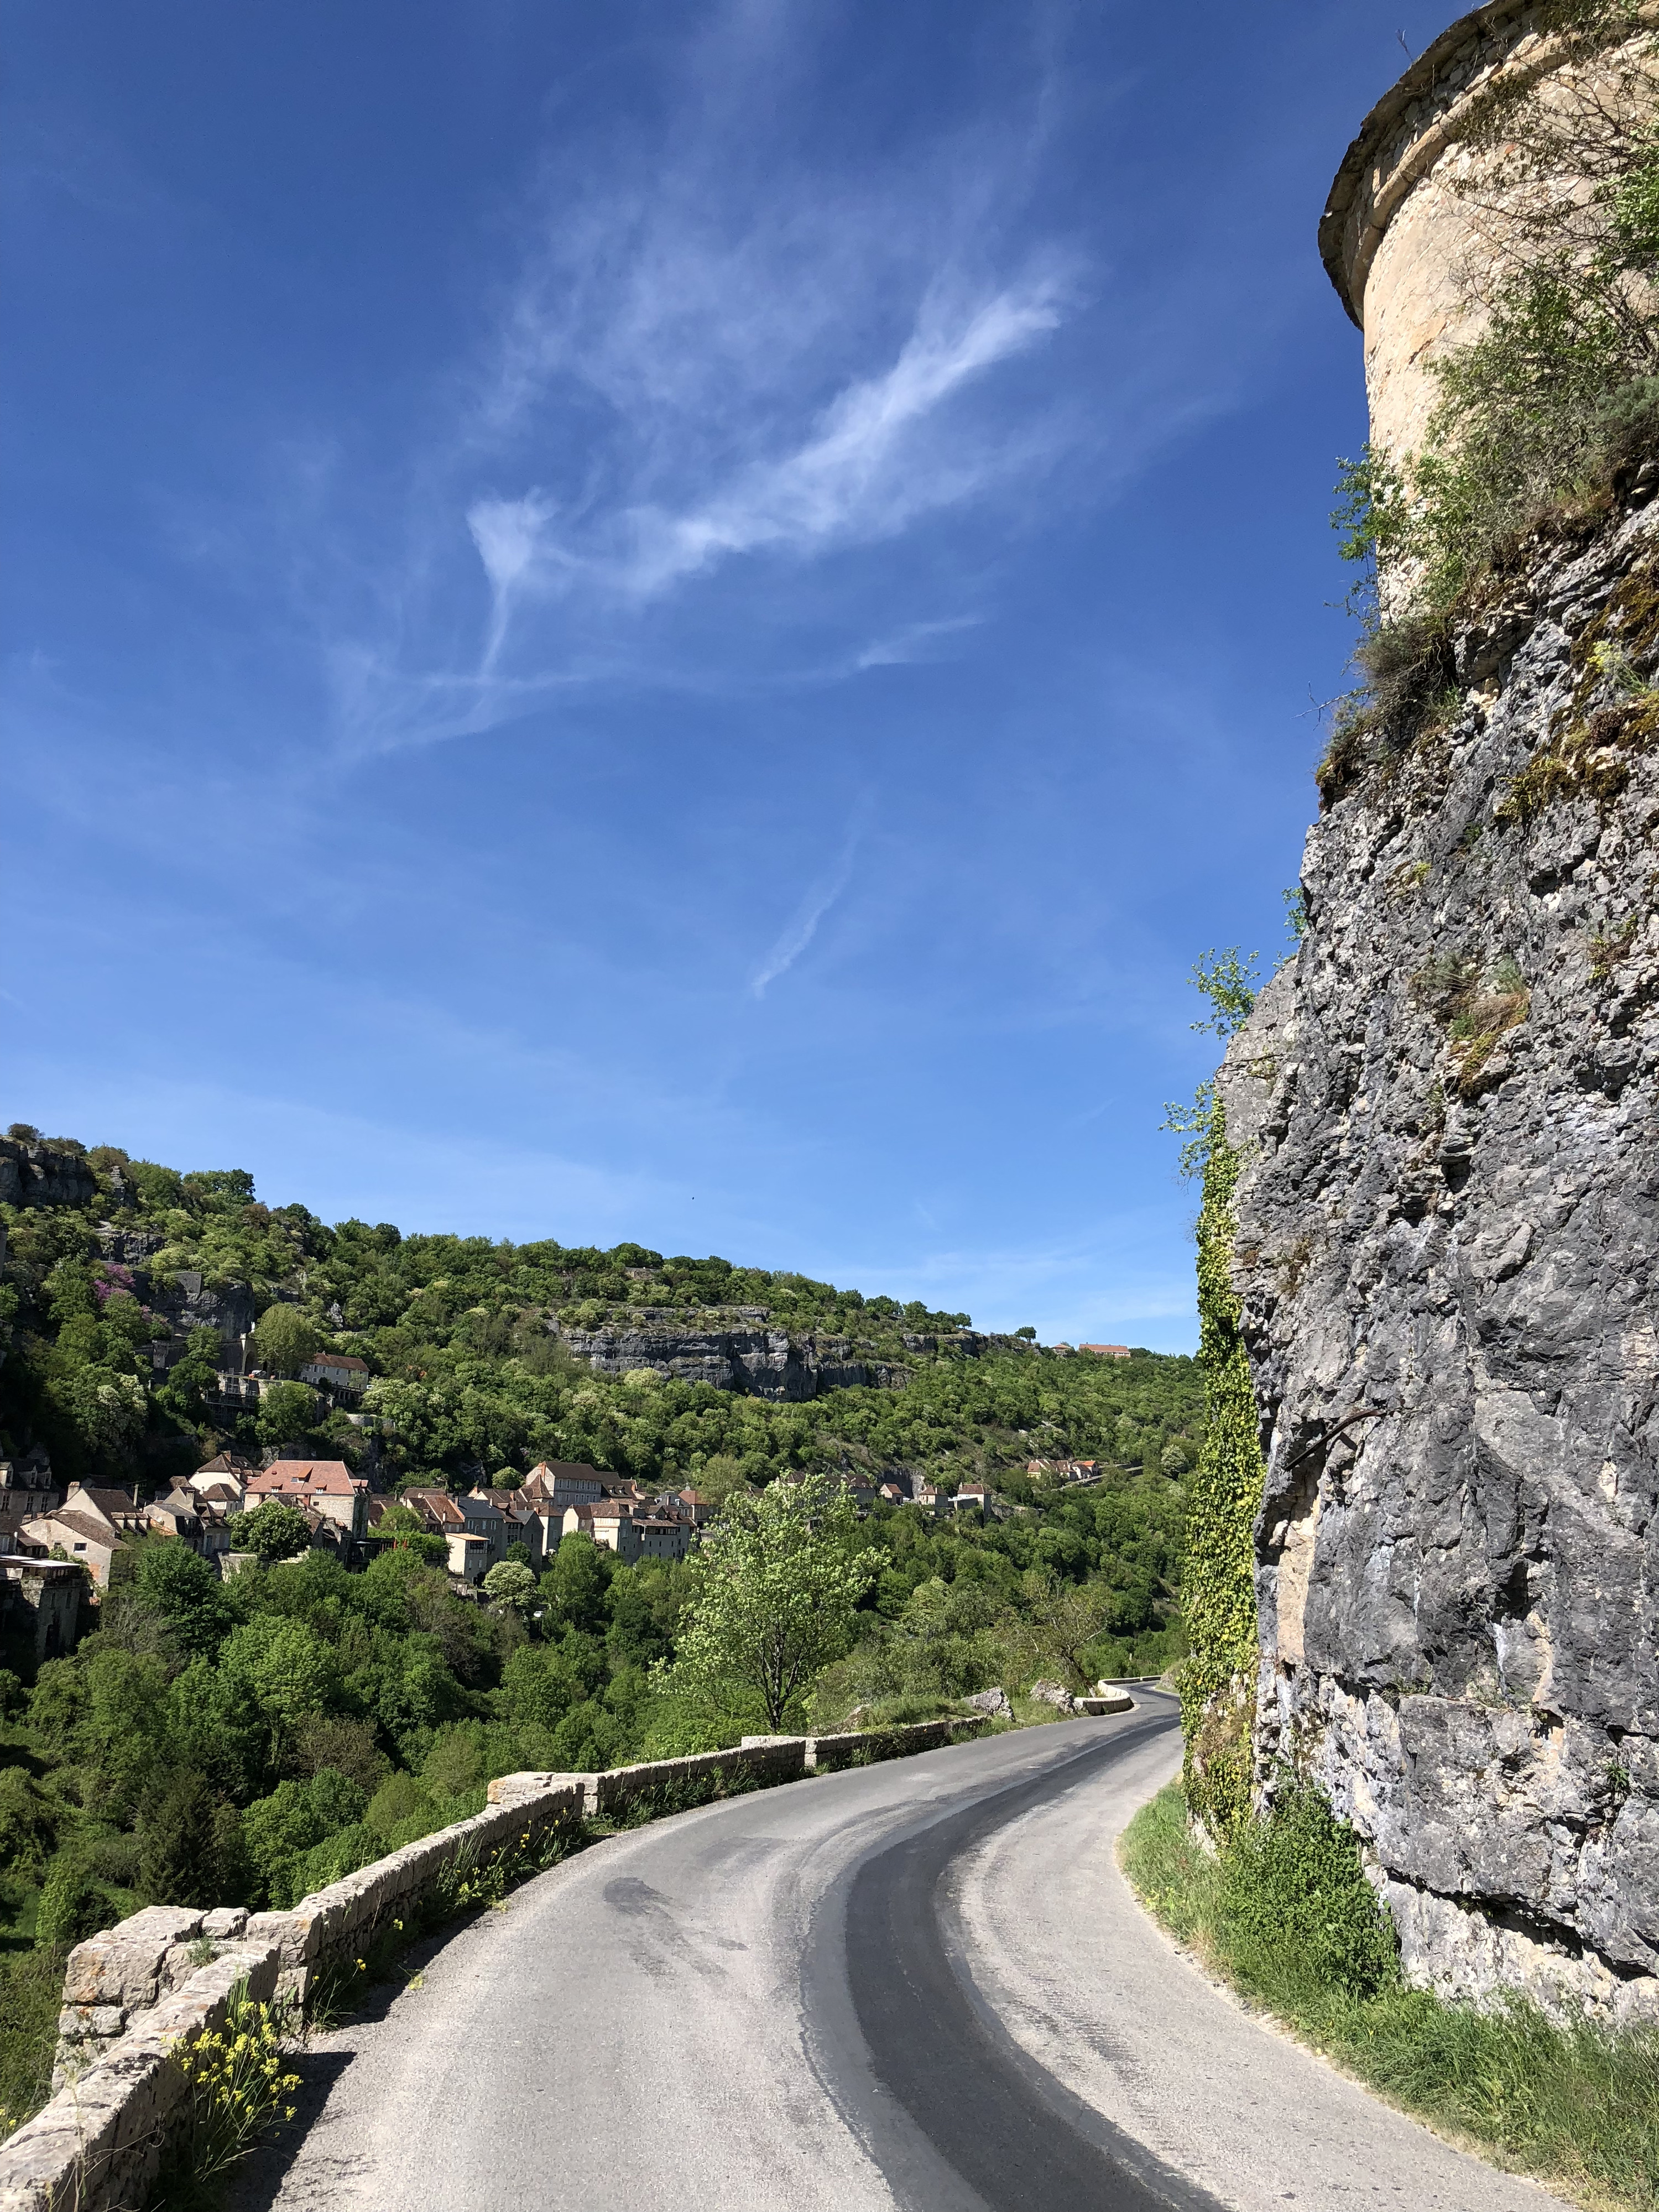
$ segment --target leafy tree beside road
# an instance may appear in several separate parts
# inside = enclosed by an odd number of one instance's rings
[[[680,1630],[675,1673],[679,1683],[716,1709],[754,1703],[770,1732],[781,1729],[787,1712],[821,1669],[848,1648],[860,1599],[874,1578],[877,1562],[862,1548],[854,1508],[838,1481],[823,1474],[775,1481],[758,1496],[734,1492],[691,1564],[693,1596]]]

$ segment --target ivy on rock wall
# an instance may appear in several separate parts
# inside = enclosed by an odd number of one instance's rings
[[[1212,1090],[1197,1133],[1203,1168],[1197,1267],[1200,1336],[1198,1359],[1205,1399],[1205,1425],[1196,1468],[1189,1479],[1182,1610],[1190,1651],[1179,1675],[1185,1742],[1184,1784],[1188,1804],[1195,1818],[1218,1840],[1229,1837],[1249,1808],[1251,1717],[1257,1646],[1253,1534],[1264,1482],[1257,1415],[1239,1323],[1240,1306],[1228,1274],[1235,1231],[1233,1197],[1241,1164],[1226,1135],[1224,1111],[1218,1091]]]

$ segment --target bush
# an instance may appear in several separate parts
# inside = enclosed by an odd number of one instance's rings
[[[1362,1871],[1358,1841],[1316,1791],[1299,1784],[1288,1790],[1266,1820],[1243,1822],[1223,1857],[1218,1901],[1218,1932],[1239,1978],[1264,1989],[1306,1980],[1357,1997],[1374,1995],[1397,1978],[1397,1945],[1391,1923]]]
[[[59,1851],[47,1871],[40,1898],[35,1926],[37,1944],[67,1949],[96,1932],[116,1924],[135,1903],[96,1878],[82,1854],[70,1848]]]

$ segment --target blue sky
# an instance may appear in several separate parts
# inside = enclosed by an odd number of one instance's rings
[[[1282,950],[1327,698],[1340,689],[1349,635],[1327,516],[1335,458],[1364,440],[1359,346],[1316,260],[1322,195],[1363,112],[1447,18],[1415,0],[1287,0],[1270,10],[919,0],[659,5],[294,0],[284,8],[9,0],[5,215],[10,296],[4,437],[6,811],[5,1115],[183,1166],[246,1166],[265,1199],[420,1228],[722,1253],[1066,1337],[1191,1347],[1191,1205],[1159,1120],[1211,1064],[1186,974],[1210,945]]]

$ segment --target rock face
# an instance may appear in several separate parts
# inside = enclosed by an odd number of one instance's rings
[[[97,1194],[96,1178],[90,1164],[78,1153],[46,1143],[0,1138],[0,1201],[21,1207],[58,1206],[82,1207],[93,1204]]]
[[[663,1325],[585,1332],[568,1328],[562,1332],[571,1351],[603,1374],[620,1374],[644,1367],[686,1381],[786,1402],[799,1402],[829,1389],[866,1386],[902,1388],[905,1371],[880,1362],[853,1359],[846,1341],[806,1335],[796,1340],[780,1328],[753,1326],[688,1330],[665,1319]]]
[[[1474,1996],[1509,1983],[1613,2017],[1659,2017],[1659,1673],[1654,1519],[1659,1496],[1659,694],[1634,688],[1659,662],[1659,508],[1613,520],[1594,543],[1540,554],[1503,617],[1458,641],[1464,704],[1453,726],[1338,799],[1309,836],[1304,867],[1310,932],[1231,1047],[1221,1081],[1229,1139],[1243,1154],[1234,1265],[1268,1468],[1257,1541],[1261,1664],[1256,1724],[1257,1784],[1270,1791],[1282,1759],[1302,1758],[1368,1843],[1416,1978]]]

